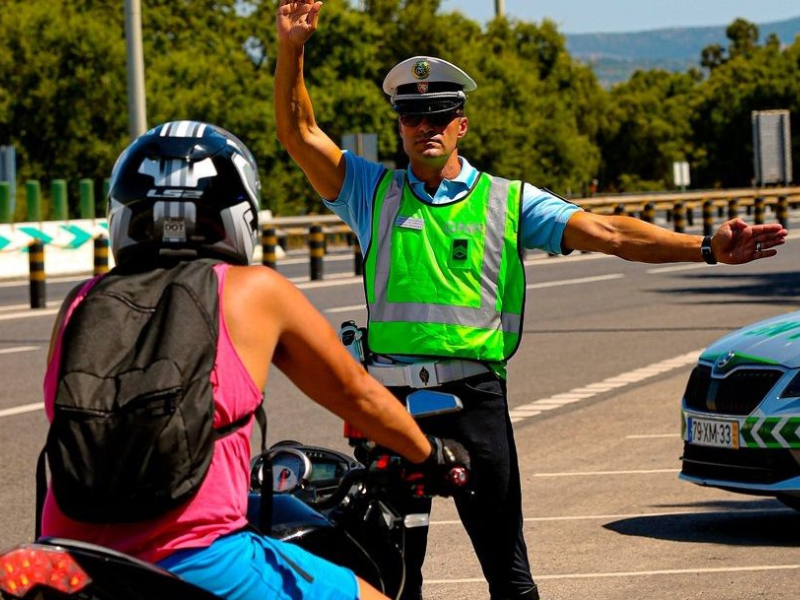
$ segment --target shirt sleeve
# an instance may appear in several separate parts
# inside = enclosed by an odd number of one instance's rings
[[[562,239],[565,228],[570,217],[576,212],[582,209],[576,205],[527,183],[523,183],[523,190],[521,225],[521,239],[524,247],[530,249],[539,249],[554,254],[570,254],[572,249],[562,249]]]
[[[345,222],[357,235],[362,249],[367,250],[371,237],[373,198],[382,176],[386,170],[383,165],[368,161],[361,157],[345,150],[344,154],[346,167],[345,179],[338,198],[330,201],[323,199],[324,204]]]

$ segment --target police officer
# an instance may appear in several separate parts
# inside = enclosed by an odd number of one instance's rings
[[[378,356],[368,370],[401,399],[412,389],[431,388],[459,395],[464,403],[464,411],[428,420],[424,426],[428,433],[458,439],[471,453],[475,497],[456,499],[458,511],[478,557],[493,600],[540,598],[531,575],[524,538],[518,461],[506,398],[506,363],[519,346],[525,299],[525,277],[520,248],[536,248],[555,254],[576,250],[598,251],[642,262],[717,261],[734,264],[774,255],[787,233],[780,225],[749,226],[739,219],[724,223],[712,237],[679,234],[627,217],[594,215],[527,183],[507,180],[477,171],[458,151],[458,142],[467,134],[469,123],[465,110],[467,95],[478,86],[464,70],[439,58],[418,55],[398,63],[387,75],[382,86],[398,116],[398,131],[410,165],[394,172],[340,149],[317,125],[303,77],[303,47],[317,27],[322,2],[281,0],[277,15],[278,47],[275,80],[275,111],[279,138],[326,204],[357,233],[364,255],[369,347]],[[407,544],[408,569],[405,600],[420,598],[427,531],[421,529]],[[420,506],[406,508],[419,513]]]

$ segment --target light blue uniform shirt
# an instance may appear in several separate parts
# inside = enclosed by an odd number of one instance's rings
[[[373,199],[385,169],[381,164],[368,161],[357,155],[345,151],[346,175],[339,197],[333,201],[324,200],[325,204],[347,224],[357,234],[363,253],[368,249],[371,238]],[[525,182],[522,190],[521,241],[525,248],[542,250],[552,254],[569,253],[570,249],[561,249],[561,242],[566,224],[571,215],[581,208]],[[407,179],[417,197],[432,204],[448,203],[463,197],[469,192],[480,173],[464,157],[459,157],[462,169],[454,179],[444,179],[432,197],[426,190],[424,184],[412,172],[410,166],[407,170]]]

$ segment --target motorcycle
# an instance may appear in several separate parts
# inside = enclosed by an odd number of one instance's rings
[[[347,567],[389,597],[398,598],[405,581],[404,536],[406,529],[428,525],[428,514],[400,516],[388,500],[398,493],[426,495],[425,482],[410,483],[403,478],[404,462],[399,456],[376,449],[372,443],[345,427],[356,455],[370,457],[368,466],[343,452],[293,441],[280,442],[252,460],[247,520],[276,538],[297,545],[336,564]],[[220,600],[217,596],[187,582],[157,566],[97,545],[59,538],[42,538],[34,542],[16,547],[0,555],[0,596],[4,600],[174,600]],[[454,395],[420,390],[409,395],[406,404],[412,415],[418,418],[460,410],[462,402]],[[469,474],[463,466],[455,466],[446,475],[449,486],[467,492]]]

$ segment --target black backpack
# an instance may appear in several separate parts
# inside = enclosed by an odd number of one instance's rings
[[[122,273],[116,268],[100,280],[77,307],[64,329],[60,372],[53,418],[37,474],[41,510],[44,482],[44,454],[49,462],[52,490],[59,508],[69,517],[82,522],[105,523],[135,522],[153,518],[186,501],[199,489],[211,462],[215,440],[248,423],[251,414],[216,431],[213,427],[214,405],[210,378],[216,355],[219,311],[216,274],[211,260],[197,260],[139,273]]]

